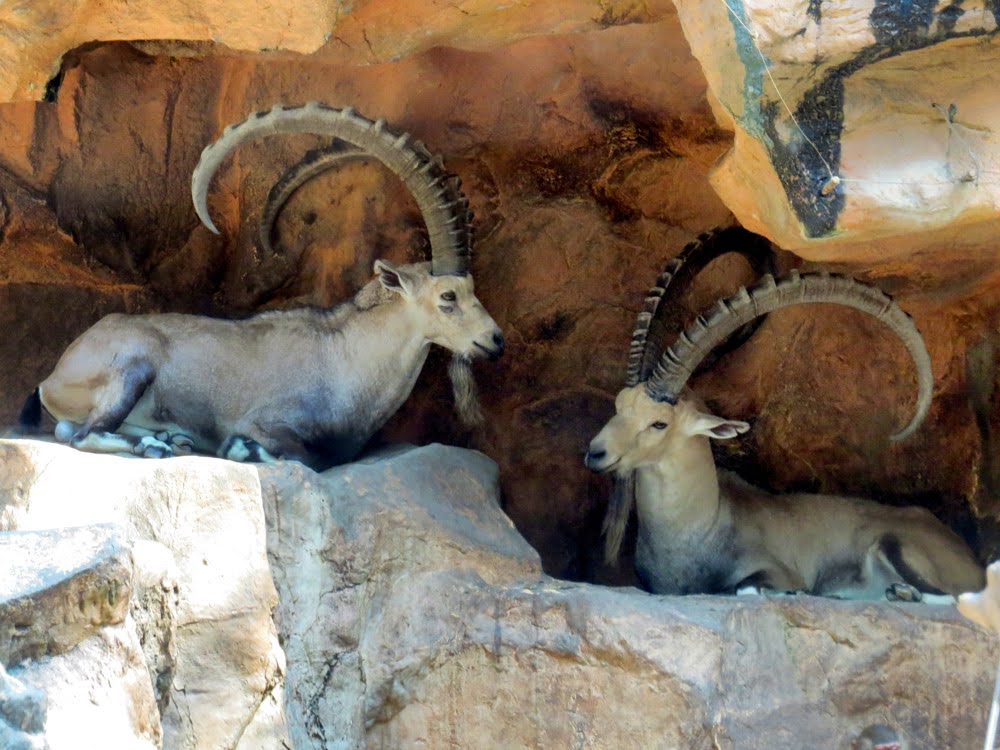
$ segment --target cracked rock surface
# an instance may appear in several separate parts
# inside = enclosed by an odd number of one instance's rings
[[[268,546],[280,600],[276,617],[288,660],[287,693],[291,735],[297,748],[520,747],[766,749],[789,747],[846,748],[871,723],[888,724],[918,747],[973,747],[982,735],[992,683],[992,665],[1000,653],[992,635],[962,619],[952,607],[843,602],[813,598],[656,597],[632,589],[573,584],[543,576],[538,559],[499,509],[494,465],[480,454],[435,445],[379,456],[319,475],[300,469],[267,467],[260,470],[268,525]]]
[[[952,607],[832,601],[808,597],[657,597],[639,591],[565,582],[543,575],[539,558],[501,510],[497,464],[477,452],[437,445],[392,448],[319,475],[295,463],[255,467],[196,457],[156,461],[81,454],[63,446],[27,441],[0,441],[0,519],[13,533],[0,534],[3,546],[37,533],[31,548],[77,535],[80,543],[66,561],[91,555],[96,570],[118,557],[106,540],[120,534],[133,559],[118,579],[132,584],[131,603],[116,616],[95,618],[94,631],[74,644],[60,639],[58,653],[9,664],[11,677],[45,694],[48,704],[44,736],[30,732],[39,722],[0,703],[5,730],[25,747],[78,748],[82,737],[115,737],[122,747],[157,747],[170,748],[335,748],[658,747],[737,750],[807,747],[847,749],[867,726],[884,724],[919,748],[973,747],[983,736],[998,646],[993,635],[962,619]],[[87,518],[121,526],[51,531],[46,524],[83,524]],[[66,564],[67,584],[80,580],[76,565]]]
[[[185,749],[279,747],[286,734],[279,698],[284,662],[271,616],[276,597],[265,552],[260,483],[253,467],[206,459],[179,459],[161,462],[85,454],[53,444],[33,441],[0,441],[0,530],[14,533],[0,535],[0,548],[32,530],[42,539],[97,532],[67,531],[64,527],[114,523],[119,527],[129,572],[98,588],[88,582],[104,569],[100,565],[69,579],[64,588],[79,579],[88,585],[83,614],[65,608],[39,609],[38,622],[59,622],[47,631],[63,650],[73,645],[61,631],[86,625],[95,636],[73,651],[107,665],[97,670],[100,683],[144,691],[142,721],[157,743],[162,725],[163,747]],[[35,655],[37,638],[20,638],[16,657]],[[63,677],[37,677],[37,684],[47,681],[51,707]],[[56,588],[46,599],[56,604],[73,599]],[[78,667],[57,667],[70,685]],[[78,545],[77,557],[91,546],[99,552],[105,547],[90,541]],[[0,621],[9,628],[12,622],[0,601]]]

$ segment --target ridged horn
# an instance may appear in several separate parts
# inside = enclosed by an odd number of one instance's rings
[[[918,395],[913,416],[905,428],[890,437],[894,440],[901,440],[914,432],[926,416],[932,399],[933,381],[930,359],[922,338],[911,318],[882,291],[848,277],[832,275],[823,272],[800,274],[794,270],[789,276],[776,281],[773,276],[767,276],[754,287],[741,289],[736,295],[720,301],[695,321],[664,354],[650,378],[646,382],[647,393],[656,400],[675,403],[690,376],[708,353],[734,331],[754,318],[792,305],[815,303],[829,303],[847,306],[871,315],[889,326],[904,343],[915,365],[918,378]]]
[[[440,158],[433,156],[421,142],[412,140],[410,134],[390,131],[382,119],[373,122],[357,114],[350,108],[338,109],[314,102],[292,107],[279,105],[266,112],[255,113],[242,122],[227,127],[219,139],[205,148],[192,176],[192,197],[198,217],[212,232],[219,233],[208,212],[207,195],[212,177],[226,157],[240,144],[257,138],[280,133],[307,133],[337,138],[377,159],[398,177],[412,194],[420,210],[429,234],[432,258],[432,273],[436,275],[463,275],[468,274],[472,247],[471,214],[467,200],[460,190],[460,180],[444,170]]]
[[[728,227],[703,233],[686,245],[676,257],[670,260],[657,278],[654,287],[649,291],[636,321],[629,350],[626,374],[626,387],[632,387],[649,378],[658,361],[665,343],[662,339],[669,333],[680,333],[680,326],[669,331],[666,318],[667,306],[663,304],[670,289],[672,299],[678,300],[693,283],[700,272],[713,260],[729,253],[742,255],[758,277],[775,273],[775,255],[769,240],[739,227]],[[735,348],[745,342],[763,320],[757,319],[738,332],[731,342],[731,348]]]
[[[323,173],[349,162],[370,159],[371,156],[362,151],[346,147],[343,143],[336,142],[322,149],[314,149],[308,152],[303,159],[288,169],[270,190],[260,221],[258,231],[261,248],[271,254],[275,253],[274,247],[276,222],[286,203],[305,183]]]
[[[670,305],[669,300],[679,300],[704,268],[715,259],[729,253],[737,253],[744,257],[758,277],[775,273],[776,260],[772,245],[766,238],[739,227],[727,227],[705,232],[689,243],[667,264],[648,293],[635,325],[629,350],[625,386],[631,387],[648,379],[656,366],[668,337],[680,332],[683,320],[675,326],[667,319],[676,305]],[[635,471],[615,476],[602,527],[605,564],[613,564],[618,558],[636,496],[636,475]],[[758,318],[737,330],[724,345],[730,349],[738,347],[752,335],[764,318]]]

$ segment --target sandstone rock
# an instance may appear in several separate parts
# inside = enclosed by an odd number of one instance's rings
[[[46,92],[46,84],[56,75],[63,54],[81,44],[99,40],[155,39],[214,40],[231,47],[249,49],[281,48],[310,53],[322,44],[331,25],[329,4],[320,2],[271,4],[264,8],[251,8],[247,6],[214,4],[193,6],[182,2],[167,4],[150,2],[105,4],[88,0],[75,0],[69,3],[41,4],[6,8],[0,16],[4,64],[0,69],[0,100],[41,99]]]
[[[536,560],[497,508],[493,486],[489,461],[480,456],[435,445],[376,457],[320,475],[290,467],[262,467],[270,556],[281,600],[277,616],[288,659],[288,697],[295,747],[668,747],[703,748],[846,747],[871,723],[889,724],[916,747],[972,746],[982,734],[998,644],[989,634],[965,622],[951,607],[845,602],[812,598],[654,597],[636,591],[566,583],[542,576]]]
[[[171,54],[190,54],[193,41],[215,42],[237,50],[312,53],[327,43],[323,53],[358,64],[386,61],[447,44],[469,49],[486,49],[538,34],[566,34],[655,21],[674,12],[668,0],[648,0],[640,5],[628,0],[607,0],[597,6],[585,0],[559,0],[538,5],[510,6],[484,0],[467,0],[459,4],[442,6],[432,0],[408,1],[361,0],[351,3],[274,3],[252,10],[233,2],[194,6],[179,2],[165,4],[146,1],[105,4],[85,0],[68,3],[32,6],[0,13],[0,60],[0,101],[38,99],[51,94],[63,54],[84,43],[119,40],[153,40],[142,45],[150,51]]]
[[[523,746],[761,748],[796,746],[845,748],[869,725],[886,724],[917,747],[973,746],[982,733],[998,645],[991,634],[961,619],[952,607],[844,602],[804,597],[654,597],[636,591],[562,582],[542,575],[538,558],[500,510],[496,465],[482,454],[438,445],[392,449],[320,475],[293,463],[252,468],[200,457],[152,461],[80,454],[64,447],[24,441],[2,442],[2,496],[17,501],[4,522],[38,523],[62,507],[66,521],[83,514],[64,489],[98,467],[102,489],[85,515],[108,515],[109,506],[132,530],[153,528],[174,553],[181,616],[171,700],[164,723],[164,747],[374,747]],[[148,747],[159,729],[141,718],[156,716],[153,692],[131,616],[105,627],[64,655],[28,661],[12,674],[49,695],[49,726],[77,726],[77,739],[96,729],[100,710],[132,703],[130,733],[113,734],[123,747]],[[188,506],[206,495],[224,518],[225,536],[205,534],[217,546],[264,542],[259,508],[265,509],[268,555],[280,598],[274,616],[285,651],[267,652],[288,675],[282,684],[265,658],[243,648],[226,625],[190,621],[189,603],[200,591],[236,601],[260,586],[259,596],[274,597],[268,577],[219,577],[220,558],[190,538],[192,515],[206,531],[222,530],[218,516]],[[198,671],[211,668],[230,679],[236,655],[255,698],[251,712],[225,707],[222,689]],[[163,573],[160,589],[172,590],[170,555],[157,545],[139,551],[145,570],[134,579],[147,586]],[[141,506],[122,495],[148,495],[154,487],[160,502]],[[67,734],[46,732],[52,748],[71,747]],[[191,730],[177,731],[178,712]]]
[[[46,747],[43,735],[45,722],[46,704],[45,695],[39,690],[28,687],[7,673],[0,663],[0,746],[13,750],[42,750]]]
[[[997,8],[988,1],[923,10],[897,3],[857,3],[823,7],[822,3],[777,3],[764,0],[710,4],[681,0],[677,5],[691,49],[704,68],[720,121],[736,130],[734,146],[712,176],[713,185],[744,226],[772,238],[777,244],[811,259],[825,260],[838,248],[852,247],[862,253],[861,242],[893,236],[907,236],[906,253],[937,244],[934,230],[983,223],[996,231],[998,189],[995,177],[1000,156],[991,128],[1000,113],[994,93],[998,80]]]
[[[481,454],[434,445],[423,448],[391,452],[320,474],[292,465],[261,468],[268,528],[268,548],[280,601],[276,616],[288,663],[286,690],[292,739],[295,747],[363,747],[368,713],[367,670],[362,644],[367,637],[367,621],[379,615],[394,586],[423,570],[454,566],[477,571],[485,579],[498,582],[524,576],[535,577],[540,573],[539,559],[498,508],[497,465]]]
[[[0,680],[6,681],[0,699],[0,736],[8,747],[67,749],[88,745],[129,748],[159,748],[161,731],[150,677],[128,609],[133,583],[132,554],[114,525],[100,525],[49,530],[0,533],[0,566],[5,572],[0,600],[0,630],[3,646],[0,659],[10,667],[10,677],[0,669]],[[27,690],[18,680],[33,686]]]
[[[0,663],[10,664],[46,655],[57,655],[69,650],[103,626],[121,623],[125,618],[131,593],[132,562],[130,552],[111,525],[53,530],[48,532],[13,532],[0,535],[0,568],[5,571],[0,588]]]
[[[162,702],[169,687],[169,701],[162,719],[165,748],[235,747],[245,728],[253,723],[282,677],[283,659],[271,618],[276,596],[266,558],[260,486],[255,468],[226,462],[195,458],[158,462],[88,455],[57,445],[31,441],[0,441],[0,529],[46,529],[69,525],[112,522],[122,525],[127,539],[156,541],[171,552],[169,556],[148,545],[137,545],[142,591],[139,598],[149,607],[138,620]],[[283,715],[268,712],[269,728],[275,736],[284,737]],[[163,629],[173,621],[177,635]]]
[[[129,610],[130,616],[135,625],[154,691],[158,708],[162,716],[169,703],[173,681],[177,666],[177,625],[180,596],[179,574],[175,559],[169,549],[160,543],[139,539],[132,543],[133,575],[133,592]]]
[[[161,728],[154,695],[134,625],[127,617],[121,624],[105,626],[64,654],[28,660],[11,669],[11,674],[45,693],[48,705],[44,736],[50,750],[72,750],[83,747],[112,747],[127,750],[153,750],[161,747]]]

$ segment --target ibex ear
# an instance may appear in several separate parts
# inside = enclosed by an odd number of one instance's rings
[[[391,291],[412,296],[413,292],[413,280],[408,277],[405,270],[397,268],[388,262],[380,259],[375,261],[374,266],[374,272],[378,277],[380,282],[383,287]]]
[[[749,430],[750,426],[747,422],[726,419],[712,415],[698,412],[696,413],[688,430],[692,435],[700,435],[714,439],[730,439]]]

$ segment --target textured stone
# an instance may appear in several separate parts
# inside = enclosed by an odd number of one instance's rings
[[[162,39],[193,40],[213,40],[235,48],[251,49],[280,48],[310,53],[323,44],[337,8],[320,1],[275,3],[260,7],[226,3],[150,2],[72,0],[64,3],[20,3],[5,6],[0,13],[0,44],[3,50],[0,68],[0,100],[41,99],[46,93],[46,86],[58,72],[63,54],[79,45],[99,40]]]
[[[293,744],[297,747],[363,747],[368,716],[367,669],[361,647],[370,620],[379,617],[386,597],[397,582],[443,566],[473,570],[487,580],[498,582],[541,573],[539,559],[499,509],[496,465],[483,455],[433,444],[424,448],[391,452],[317,475],[298,466],[262,467],[269,554],[281,600],[276,615],[288,664],[286,691]]]
[[[295,747],[587,747],[773,748],[794,746],[844,748],[871,723],[889,724],[916,747],[970,747],[982,736],[994,662],[1000,651],[993,636],[961,619],[952,607],[845,602],[807,597],[656,597],[634,590],[565,583],[541,575],[536,558],[498,510],[490,461],[465,451],[433,446],[383,455],[319,475],[290,467],[262,467],[270,555],[281,602],[276,614],[289,662],[287,689]]]
[[[166,3],[143,0],[108,2],[76,0],[65,3],[22,3],[0,9],[0,101],[50,97],[64,52],[93,41],[150,40],[141,45],[153,53],[190,54],[197,41],[214,42],[236,50],[311,53],[327,43],[320,53],[357,64],[384,62],[446,44],[468,49],[491,49],[521,38],[544,34],[568,34],[654,21],[674,12],[669,0],[647,0],[639,5],[631,0],[554,0],[539,4],[513,5],[481,0],[467,0],[442,6],[433,0],[328,2],[277,2],[261,7],[222,2],[196,4],[175,0]]]
[[[49,750],[73,750],[83,747],[104,747],[128,750],[153,750],[161,747],[161,727],[151,684],[135,629],[129,618],[120,624],[106,626],[65,654],[29,660],[11,669],[10,674],[46,694],[47,706],[44,736]]]
[[[0,668],[0,743],[5,748],[43,748],[63,750],[84,746],[160,748],[161,726],[149,672],[129,608],[134,572],[131,552],[119,528],[106,524],[37,531],[7,531],[0,533],[0,569],[5,570],[0,595],[0,662],[8,664],[9,675]]]
[[[163,747],[309,748],[526,746],[748,748],[797,746],[845,748],[869,724],[888,724],[917,747],[972,747],[982,734],[998,646],[992,634],[961,619],[952,607],[832,601],[807,597],[656,597],[641,592],[557,581],[542,574],[539,558],[500,510],[497,465],[480,453],[437,445],[393,449],[319,475],[295,463],[251,467],[205,458],[146,460],[96,456],[31,441],[2,441],[0,497],[20,498],[19,511],[4,516],[28,525],[61,515],[115,515],[131,529],[156,528],[161,542],[137,544],[136,589],[178,590],[177,659],[163,725]],[[159,740],[158,711],[135,620],[129,615],[120,624],[105,626],[65,654],[30,660],[12,670],[13,677],[46,693],[49,703],[45,739],[57,750],[94,736],[115,747],[151,747]],[[261,637],[208,619],[192,620],[190,598],[211,591],[216,605],[245,605],[248,593],[272,602],[275,584],[280,594],[273,617],[284,648],[262,653],[246,647]],[[248,543],[264,546],[261,509],[267,517],[266,540],[272,576],[238,576],[220,563],[223,546],[253,568]],[[84,498],[92,506],[81,512],[79,497],[64,491],[96,470],[101,474],[100,495]],[[123,499],[122,493],[157,498],[151,504]],[[261,626],[231,613],[244,630]],[[193,519],[210,548],[194,534]]]
[[[906,253],[938,244],[933,231],[983,223],[997,231],[1000,153],[992,127],[1000,113],[994,92],[999,81],[996,3],[976,2],[936,7],[894,3],[784,3],[767,0],[711,4],[682,0],[676,4],[693,52],[704,67],[720,121],[736,130],[733,147],[711,176],[713,185],[743,225],[810,259],[827,260],[835,248],[858,247],[862,242],[894,236],[907,236]]]
[[[31,658],[64,653],[106,625],[120,624],[125,618],[132,590],[132,561],[130,552],[113,526],[54,529],[46,532],[12,532],[0,534],[0,570],[5,571],[0,583],[0,663],[9,664]]]
[[[178,459],[162,462],[84,454],[62,446],[32,441],[0,441],[0,529],[46,529],[60,526],[112,522],[122,525],[127,539],[157,541],[169,554],[159,547],[137,544],[142,601],[147,608],[138,620],[161,704],[169,687],[169,699],[162,718],[165,748],[202,748],[233,747],[282,679],[283,659],[270,614],[277,598],[266,558],[260,486],[255,468],[216,460]],[[283,715],[269,714],[273,734],[284,736]],[[177,634],[170,636],[169,623],[173,623]]]
[[[26,686],[8,673],[0,663],[0,739],[4,739],[3,747],[12,749],[41,746],[42,742],[41,734],[44,729],[46,710],[46,700],[43,692]]]

